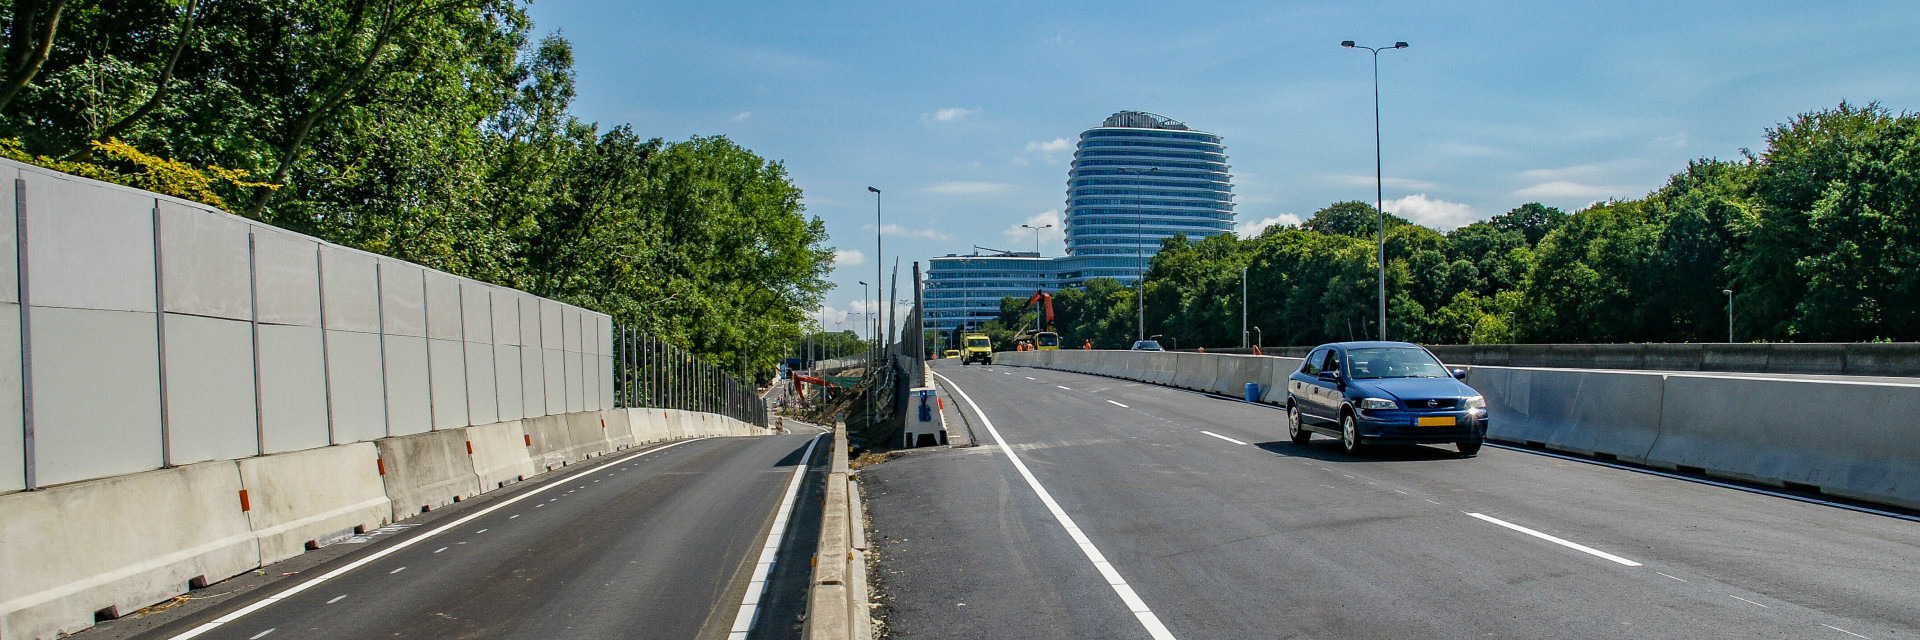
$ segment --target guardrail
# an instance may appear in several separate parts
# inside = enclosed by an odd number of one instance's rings
[[[1682,372],[1649,372],[1469,366],[1466,382],[1488,399],[1490,439],[1639,464],[1822,493],[1920,510],[1920,428],[1913,427],[1913,416],[1920,415],[1920,382],[1775,378]],[[1299,366],[1300,359],[1240,355],[1114,351],[998,352],[995,363],[1076,371],[1241,397],[1248,382],[1259,384],[1259,402],[1284,406],[1288,376]]]
[[[809,594],[807,618],[802,637],[812,640],[867,640],[871,635],[865,564],[867,544],[864,531],[864,518],[857,483],[852,477],[849,464],[847,432],[844,424],[836,424],[825,490],[825,504]]]

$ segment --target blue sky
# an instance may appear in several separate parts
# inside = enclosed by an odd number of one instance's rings
[[[1054,222],[1064,203],[1066,167],[1076,135],[1119,109],[1159,112],[1224,137],[1235,182],[1237,217],[1244,229],[1301,218],[1334,201],[1373,198],[1370,55],[1337,46],[1341,40],[1413,46],[1381,55],[1386,208],[1443,231],[1535,200],[1570,210],[1604,199],[1641,197],[1696,157],[1734,158],[1742,148],[1763,149],[1765,129],[1807,110],[1875,100],[1896,111],[1920,109],[1920,2],[1449,2],[1116,2],[628,3],[605,0],[538,0],[531,8],[539,32],[561,31],[576,47],[580,116],[607,126],[629,122],[639,134],[674,140],[719,133],[785,165],[843,253],[827,303],[830,329],[849,311],[865,310],[857,281],[874,278],[874,207],[869,185],[885,190],[885,265],[985,247],[1032,250],[1034,237],[1019,224]],[[1049,256],[1062,253],[1057,226],[1040,247]]]

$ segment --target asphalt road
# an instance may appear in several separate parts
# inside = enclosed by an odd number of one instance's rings
[[[300,575],[173,621],[135,637],[171,639],[213,620],[226,621],[198,639],[366,638],[725,638],[733,625],[762,546],[811,436],[700,439],[615,453],[482,499],[464,502],[457,511],[302,571]],[[786,598],[770,602],[753,637],[799,637],[793,620],[805,603]],[[794,557],[804,573],[816,538],[791,534],[819,528],[817,508],[795,519],[780,558]],[[311,577],[343,570],[347,571],[234,619],[231,614],[254,607]],[[812,478],[797,504],[816,505],[818,478]],[[818,447],[813,462],[823,461],[826,447]],[[795,563],[782,561],[774,566],[775,574]]]
[[[1405,447],[1351,459],[1324,437],[1303,448],[1287,443],[1279,410],[1172,389],[1082,374],[999,366],[959,366],[943,361],[934,366],[985,415],[956,394],[982,446],[919,450],[861,471],[873,526],[889,636],[912,638],[1831,638],[1894,638],[1920,635],[1920,523],[1522,451],[1488,448],[1475,459],[1459,459],[1450,446]]]

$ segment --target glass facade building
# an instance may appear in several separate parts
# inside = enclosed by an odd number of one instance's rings
[[[1138,279],[1143,261],[1157,252],[1162,240],[1181,233],[1193,239],[1232,232],[1234,217],[1230,175],[1220,135],[1197,131],[1165,116],[1139,111],[1120,111],[1081,135],[1068,178],[1067,203],[1064,219],[1068,258],[1063,261],[1064,284],[1073,285],[1097,277],[1113,277],[1129,284]]]
[[[926,330],[949,330],[962,325],[976,327],[998,316],[1000,299],[1011,296],[1025,299],[1037,290],[1054,291],[1106,276],[1130,285],[1139,279],[1144,261],[1157,253],[1163,239],[1182,234],[1194,239],[1232,232],[1234,218],[1231,180],[1221,137],[1156,114],[1123,110],[1081,134],[1068,177],[1067,204],[1063,225],[1068,255],[1049,259],[1030,252],[938,256],[930,260],[924,287]]]

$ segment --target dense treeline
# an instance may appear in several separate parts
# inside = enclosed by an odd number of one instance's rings
[[[1444,233],[1390,215],[1386,237],[1389,337],[1427,343],[1582,342],[1716,342],[1728,339],[1728,289],[1733,291],[1733,330],[1737,341],[1920,341],[1920,116],[1844,104],[1801,116],[1766,131],[1766,152],[1732,161],[1698,160],[1641,199],[1602,202],[1570,215],[1535,203]],[[1321,210],[1299,226],[1272,227],[1255,238],[1170,239],[1152,260],[1146,282],[1146,330],[1186,348],[1240,346],[1241,268],[1246,267],[1250,325],[1260,327],[1266,345],[1307,345],[1376,335],[1375,214],[1370,204],[1343,201]],[[1125,348],[1135,338],[1137,292],[1108,279],[1056,295],[1057,327],[1069,348],[1091,339],[1099,348]],[[1000,333],[1034,320],[1023,301],[1009,298],[990,330]]]
[[[111,0],[0,0],[8,40],[6,72],[0,88],[0,154],[226,206],[230,211],[329,240],[593,308],[689,349],[729,370],[771,370],[826,287],[831,258],[822,221],[804,215],[799,193],[783,169],[720,136],[671,143],[643,137],[624,125],[605,130],[569,114],[575,85],[571,46],[557,34],[537,39],[525,9],[512,0]]]

